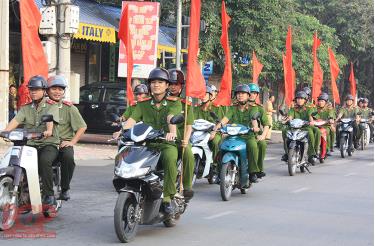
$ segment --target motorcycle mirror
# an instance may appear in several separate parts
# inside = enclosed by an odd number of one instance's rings
[[[42,115],[41,120],[41,122],[46,123],[46,122],[50,122],[54,121],[53,116],[54,115],[48,114],[46,115]]]
[[[283,110],[279,109],[279,113],[281,116],[285,116],[285,112]]]
[[[185,119],[183,115],[181,114],[173,116],[170,120],[170,124],[174,124],[174,125],[178,124],[183,123]]]
[[[260,118],[260,112],[256,112],[252,117],[251,119],[254,120],[258,120],[256,119]]]
[[[215,112],[210,112],[210,116],[216,121],[214,122],[219,122],[219,118],[216,114]]]

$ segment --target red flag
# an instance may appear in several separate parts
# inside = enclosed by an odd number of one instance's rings
[[[28,97],[28,88],[26,87],[30,78],[36,75],[41,75],[46,78],[48,77],[48,64],[44,52],[41,41],[39,37],[38,30],[41,19],[41,15],[37,6],[34,0],[23,0],[18,2],[20,6],[21,26],[22,52],[23,65],[24,72],[24,82],[21,86],[23,93],[22,92],[19,99],[22,106],[32,100]]]
[[[200,16],[201,2],[200,0],[191,0],[190,23],[189,39],[188,56],[188,61],[186,83],[186,96],[198,98],[204,98],[206,89],[205,86],[206,86],[204,78],[201,72],[201,70],[197,60],[199,47]]]
[[[285,87],[285,103],[289,106],[292,102],[294,97],[295,83],[295,74],[292,63],[292,31],[291,26],[289,26],[287,35],[286,40],[286,53],[285,57],[283,54],[284,75]]]
[[[129,8],[129,4],[125,3],[125,6],[122,12],[120,21],[119,25],[119,29],[118,36],[122,42],[125,46],[126,50],[127,74],[127,81],[126,85],[127,91],[127,98],[130,105],[134,105],[134,97],[132,88],[131,83],[132,74],[133,70],[133,54],[131,41],[130,30]]]
[[[230,106],[231,104],[232,77],[231,58],[230,48],[229,41],[228,33],[230,18],[226,11],[225,3],[226,2],[222,1],[222,34],[220,40],[224,50],[225,56],[225,66],[224,71],[221,82],[220,90],[215,101],[216,104],[224,106]]]
[[[351,69],[349,78],[350,84],[350,93],[355,99],[356,97],[356,82],[354,74],[353,64],[351,61]]]
[[[330,68],[331,76],[331,85],[333,97],[335,103],[340,104],[340,100],[339,93],[336,82],[336,80],[340,72],[340,70],[335,58],[333,51],[328,47],[329,59]]]
[[[258,60],[256,56],[255,51],[253,51],[253,83],[259,84],[258,83],[258,78],[260,73],[261,73],[263,66]]]
[[[313,70],[312,89],[312,99],[316,101],[320,94],[323,83],[323,72],[319,63],[317,56],[317,50],[319,47],[321,42],[318,38],[316,33],[315,32],[313,39],[313,47],[312,51],[313,55]]]

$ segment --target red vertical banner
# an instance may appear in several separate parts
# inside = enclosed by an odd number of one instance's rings
[[[201,69],[198,63],[199,40],[200,22],[200,18],[201,0],[191,0],[190,23],[189,39],[187,72],[186,81],[186,96],[198,98],[204,98],[206,90],[205,85],[205,81],[203,76],[201,72]]]
[[[48,64],[44,52],[41,41],[39,37],[38,30],[41,19],[41,15],[37,6],[34,0],[23,0],[18,2],[20,6],[21,28],[22,52],[23,67],[24,71],[24,82],[21,86],[21,92],[19,95],[19,102],[20,106],[21,106],[31,101],[31,99],[29,98],[27,86],[29,79],[33,76],[37,75],[41,75],[46,78],[48,77]]]
[[[317,50],[320,46],[321,42],[318,38],[316,31],[313,38],[313,47],[312,51],[313,57],[313,70],[312,89],[312,99],[316,101],[321,92],[321,90],[323,83],[323,72],[319,63],[317,56]]]
[[[331,83],[332,93],[334,101],[336,104],[340,104],[340,100],[339,93],[336,82],[338,76],[340,72],[340,70],[335,58],[333,51],[329,48],[328,49],[329,57],[329,61],[331,76]]]
[[[125,46],[126,50],[127,73],[127,81],[126,85],[127,91],[127,98],[130,105],[134,105],[134,97],[132,88],[131,83],[132,74],[133,70],[133,52],[131,39],[130,32],[130,26],[129,9],[129,5],[125,3],[125,6],[122,12],[119,25],[119,29],[118,36]]]
[[[226,11],[225,3],[226,2],[222,1],[222,14],[221,12],[222,20],[222,34],[220,40],[224,50],[225,58],[225,66],[224,71],[221,82],[220,90],[217,97],[215,101],[216,104],[224,106],[230,106],[231,104],[232,77],[231,58],[228,30],[229,28],[229,23],[231,19]]]
[[[292,63],[292,30],[291,26],[289,26],[286,38],[286,53],[284,57],[283,55],[284,74],[285,90],[285,103],[289,106],[292,102],[294,97],[295,85],[295,74]]]
[[[355,78],[354,73],[353,63],[351,62],[350,74],[349,78],[350,86],[350,93],[355,99],[356,97],[356,82]]]
[[[253,57],[252,61],[253,69],[253,78],[252,82],[258,84],[258,79],[263,67],[263,64],[260,63],[256,56],[256,54],[254,50],[253,52]]]

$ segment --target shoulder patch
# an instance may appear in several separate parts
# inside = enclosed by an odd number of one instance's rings
[[[70,101],[64,100],[61,102],[65,105],[69,106],[69,107],[73,105],[74,104]]]
[[[168,96],[167,95],[166,100],[173,101],[177,101],[180,99],[177,97],[172,96]]]
[[[142,100],[138,100],[138,102],[142,102],[151,100],[153,98],[149,97],[147,97],[145,98],[140,99]]]
[[[52,105],[56,104],[56,102],[50,99],[48,99],[47,98],[46,103]]]

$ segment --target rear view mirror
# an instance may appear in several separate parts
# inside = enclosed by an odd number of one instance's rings
[[[252,117],[251,119],[254,120],[258,120],[259,119],[261,114],[259,113],[261,112],[256,112]]]
[[[278,111],[281,116],[286,116],[285,112],[283,110],[279,109],[279,111]]]
[[[50,122],[54,121],[53,116],[54,115],[49,114],[47,115],[42,115],[41,120],[41,122],[46,123],[46,122]]]
[[[216,113],[211,111],[210,114],[210,115],[214,120],[215,122],[219,122],[219,118],[216,114]]]
[[[183,123],[185,118],[184,117],[181,113],[180,115],[176,115],[171,118],[170,120],[170,124],[174,124],[174,125],[178,124]]]

